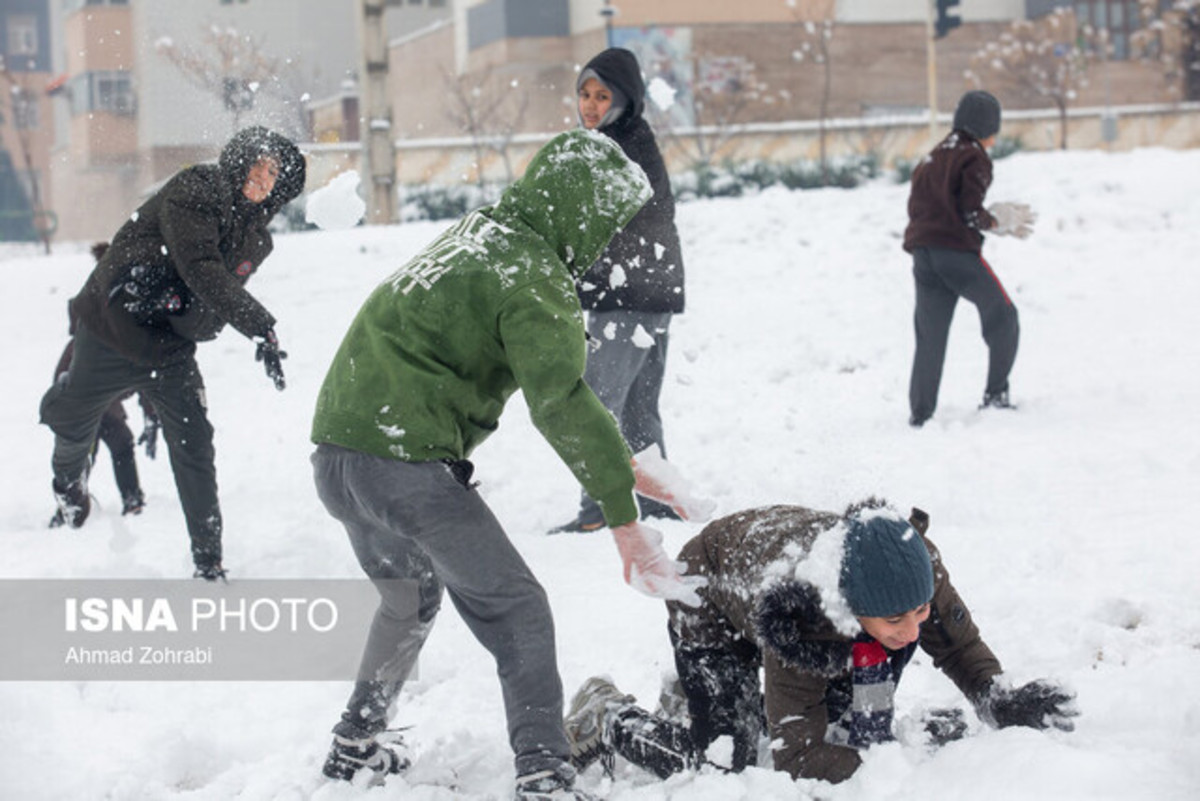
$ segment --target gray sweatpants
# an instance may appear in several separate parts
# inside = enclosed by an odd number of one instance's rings
[[[665,459],[665,447],[659,401],[665,370],[672,314],[625,311],[589,311],[586,330],[597,346],[589,352],[584,377],[585,381],[601,402],[613,415],[627,444],[637,454],[654,444]],[[602,520],[598,505],[584,492],[581,497],[581,518]],[[649,500],[639,497],[644,517]],[[650,339],[642,339],[637,330],[639,325]]]
[[[73,358],[67,373],[48,390],[41,401],[40,418],[55,434],[52,468],[55,476],[63,485],[77,480],[88,471],[90,454],[103,416],[115,399],[134,389],[149,398],[158,411],[180,501],[186,519],[194,562],[200,566],[220,563],[222,555],[222,519],[218,500],[212,427],[207,416],[203,379],[193,356],[167,366],[153,368],[133,363],[97,339],[81,324],[76,328]]]
[[[557,669],[554,626],[546,595],[488,507],[470,485],[468,475],[453,469],[469,468],[469,463],[407,462],[384,458],[321,443],[312,456],[317,493],[330,514],[344,525],[361,567],[380,589],[381,601],[366,642],[356,686],[334,733],[353,738],[372,735],[386,728],[389,707],[412,669],[440,607],[443,587],[474,636],[495,658],[518,776],[555,767],[568,759],[569,749],[563,727],[563,692]]]

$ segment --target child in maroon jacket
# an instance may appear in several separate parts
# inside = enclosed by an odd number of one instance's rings
[[[913,255],[916,290],[915,328],[916,346],[910,384],[910,425],[920,427],[935,413],[950,325],[959,296],[971,301],[979,311],[984,339],[989,349],[989,369],[981,408],[1016,408],[1009,400],[1009,374],[1015,360],[1019,337],[1018,313],[1009,296],[982,255],[983,232],[1026,238],[1036,217],[1026,204],[1000,203],[984,208],[984,199],[992,179],[992,163],[987,152],[1000,128],[1001,108],[996,98],[985,91],[970,91],[961,98],[954,116],[953,130],[914,169],[908,208],[910,221],[905,233],[904,249]]]

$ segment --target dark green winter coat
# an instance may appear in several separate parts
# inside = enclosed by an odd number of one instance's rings
[[[223,149],[217,164],[193,166],[180,171],[144,203],[116,233],[112,243],[72,304],[72,316],[101,341],[137,364],[159,367],[192,356],[196,342],[213,339],[227,323],[248,337],[262,336],[275,325],[273,316],[243,287],[274,247],[267,225],[280,208],[300,194],[305,182],[305,161],[296,146],[286,138],[259,126],[238,132]],[[273,156],[281,169],[272,193],[260,204],[253,204],[241,193],[249,170],[263,156]]]
[[[510,186],[497,204],[468,214],[373,291],[349,328],[319,393],[312,439],[407,462],[465,458],[496,429],[506,401],[517,388],[523,391],[533,421],[614,526],[637,518],[630,456],[614,421],[582,379],[586,350],[582,312],[575,291],[575,278],[596,260],[615,232],[633,216],[651,194],[644,175],[610,139],[594,133],[575,131],[557,136],[537,153],[522,178]]]
[[[833,682],[850,676],[852,635],[839,631],[826,612],[818,588],[796,578],[796,566],[808,558],[817,538],[843,520],[838,515],[792,506],[776,506],[740,512],[713,522],[684,546],[679,557],[688,564],[688,574],[706,576],[710,584],[699,591],[704,603],[697,610],[669,602],[672,629],[684,646],[720,649],[744,639],[757,645],[762,655],[765,707],[775,768],[799,777],[840,781],[849,777],[862,761],[854,748],[826,743],[828,720],[827,695]],[[953,586],[937,549],[925,536],[929,517],[916,509],[910,522],[922,534],[933,563],[935,587],[930,616],[920,629],[919,646],[973,703],[983,697],[993,677],[1001,672],[1000,664],[981,638],[968,609]]]

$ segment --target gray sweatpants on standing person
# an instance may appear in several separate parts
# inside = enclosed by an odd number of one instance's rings
[[[633,453],[638,453],[655,444],[662,457],[666,456],[659,400],[664,378],[672,314],[628,311],[588,311],[587,331],[595,347],[588,354],[584,379],[604,406],[615,416],[623,437]],[[582,493],[580,519],[602,522],[603,516],[598,506],[586,493]],[[649,508],[665,510],[669,507],[639,496],[644,518]],[[639,325],[644,334],[638,332]]]
[[[918,248],[913,252],[916,301],[914,318],[916,346],[910,383],[910,408],[913,420],[923,422],[932,416],[936,407],[950,328],[958,298],[963,297],[976,306],[980,316],[983,337],[989,349],[989,362],[985,395],[998,395],[1008,390],[1008,378],[1014,363],[1019,339],[1019,327],[1017,310],[993,271],[979,253],[943,248]]]
[[[410,672],[439,610],[443,587],[475,638],[495,657],[518,776],[556,767],[570,758],[563,723],[563,692],[557,668],[553,621],[546,594],[470,482],[470,462],[407,462],[374,456],[328,444],[319,444],[312,458],[317,493],[328,511],[344,525],[361,566],[380,591],[381,601],[368,636],[355,688],[334,734],[351,739],[363,739],[386,729],[388,710]]]
[[[76,327],[73,357],[68,371],[47,392],[41,401],[40,418],[56,434],[51,465],[57,482],[65,486],[85,476],[102,417],[115,399],[133,390],[147,397],[158,411],[180,501],[188,527],[193,559],[197,567],[220,564],[222,556],[222,519],[218,501],[212,426],[208,420],[203,380],[193,355],[166,366],[152,367],[136,364],[105,345],[80,324]]]

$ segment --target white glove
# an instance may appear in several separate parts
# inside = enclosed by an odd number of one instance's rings
[[[675,600],[690,606],[701,606],[701,600],[696,591],[707,584],[707,579],[701,576],[685,576],[686,564],[670,558],[662,547],[662,535],[657,531],[634,521],[611,530],[623,562],[624,578],[630,586],[648,596],[665,600]]]
[[[716,508],[716,501],[695,495],[690,484],[675,467],[661,457],[655,445],[634,456],[633,465],[636,483],[636,491],[640,494],[669,505],[684,520],[695,522],[707,522]]]
[[[1026,239],[1033,231],[1033,225],[1036,221],[1037,215],[1028,204],[1011,202],[998,202],[989,207],[988,211],[996,221],[996,225],[988,232],[1000,235],[1010,235],[1020,239]]]

